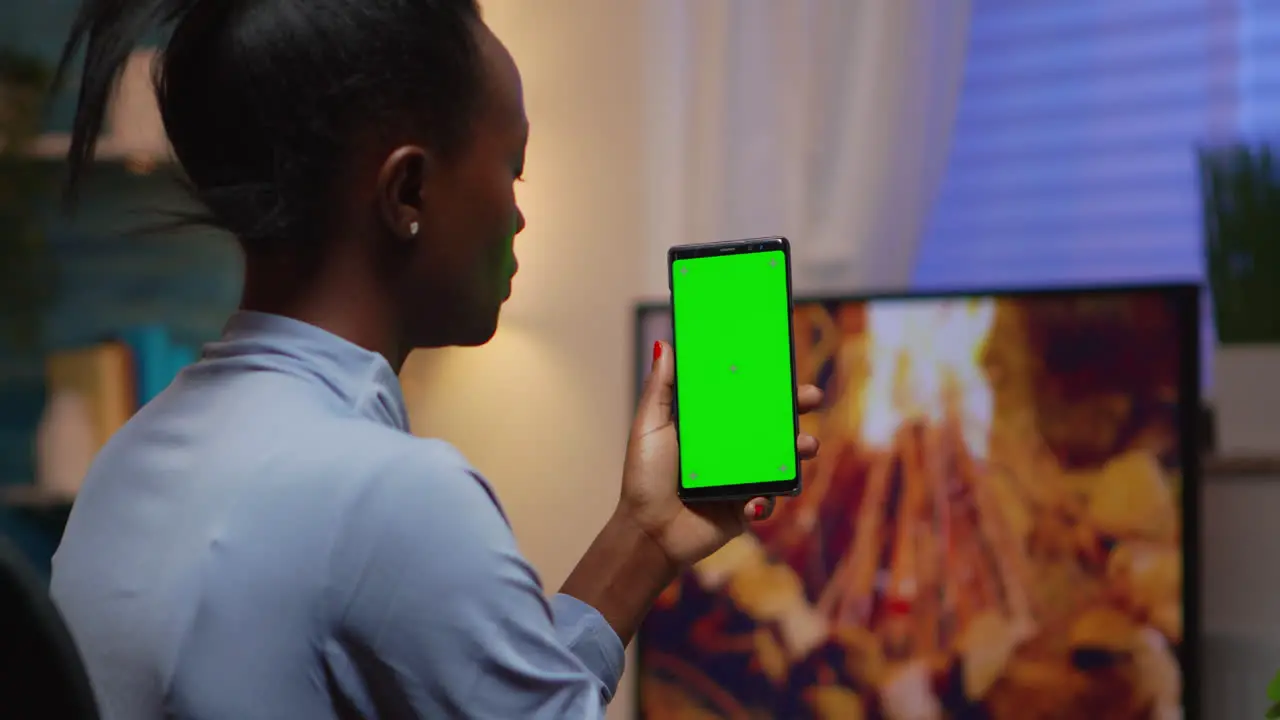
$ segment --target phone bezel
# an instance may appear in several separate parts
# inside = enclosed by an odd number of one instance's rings
[[[678,307],[674,293],[673,268],[675,261],[705,257],[779,251],[783,253],[786,278],[786,294],[791,374],[793,435],[798,437],[800,430],[794,328],[794,299],[790,242],[783,236],[764,237],[706,243],[679,245],[669,248],[667,256],[668,284],[672,323],[672,345],[676,352],[677,369],[679,364],[678,339],[675,326]],[[794,496],[801,492],[802,472],[798,450],[794,450],[793,464],[794,474],[791,479],[771,482],[751,482],[732,485],[692,488],[684,487],[681,453],[677,452],[678,464],[678,497],[686,502],[739,499],[748,499],[753,497]],[[673,390],[672,417],[679,437],[679,379],[677,370]]]

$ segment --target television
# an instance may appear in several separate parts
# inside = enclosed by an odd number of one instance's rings
[[[821,439],[821,456],[806,465],[801,496],[779,500],[774,515],[687,572],[661,593],[638,635],[639,717],[667,720],[719,718],[942,719],[1030,720],[1054,718],[1119,719],[1197,717],[1197,419],[1199,399],[1199,287],[1157,286],[797,299],[794,307],[798,380],[824,388],[824,408],[802,419],[803,430]],[[638,397],[655,339],[670,340],[671,317],[664,304],[643,304],[636,311],[636,385]]]

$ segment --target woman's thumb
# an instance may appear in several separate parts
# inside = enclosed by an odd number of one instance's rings
[[[671,347],[662,341],[656,341],[653,348],[653,361],[651,371],[642,394],[636,420],[637,430],[642,434],[663,426],[671,421],[674,378],[674,355]]]

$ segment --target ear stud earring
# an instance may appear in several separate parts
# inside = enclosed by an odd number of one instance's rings
[[[410,223],[409,230],[411,236],[417,236],[420,227],[418,221],[414,221]]]

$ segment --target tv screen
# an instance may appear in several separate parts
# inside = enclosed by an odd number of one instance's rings
[[[822,454],[805,468],[802,495],[780,500],[773,516],[682,576],[661,594],[639,634],[639,704],[646,718],[837,718],[1030,720],[1056,718],[1120,719],[1194,717],[1194,654],[1195,417],[1199,406],[1198,288],[1180,287],[797,300],[795,320],[799,380],[825,389],[825,408],[803,419],[803,430],[821,439]],[[647,373],[653,340],[671,338],[668,308],[648,304],[637,309],[637,389]]]

